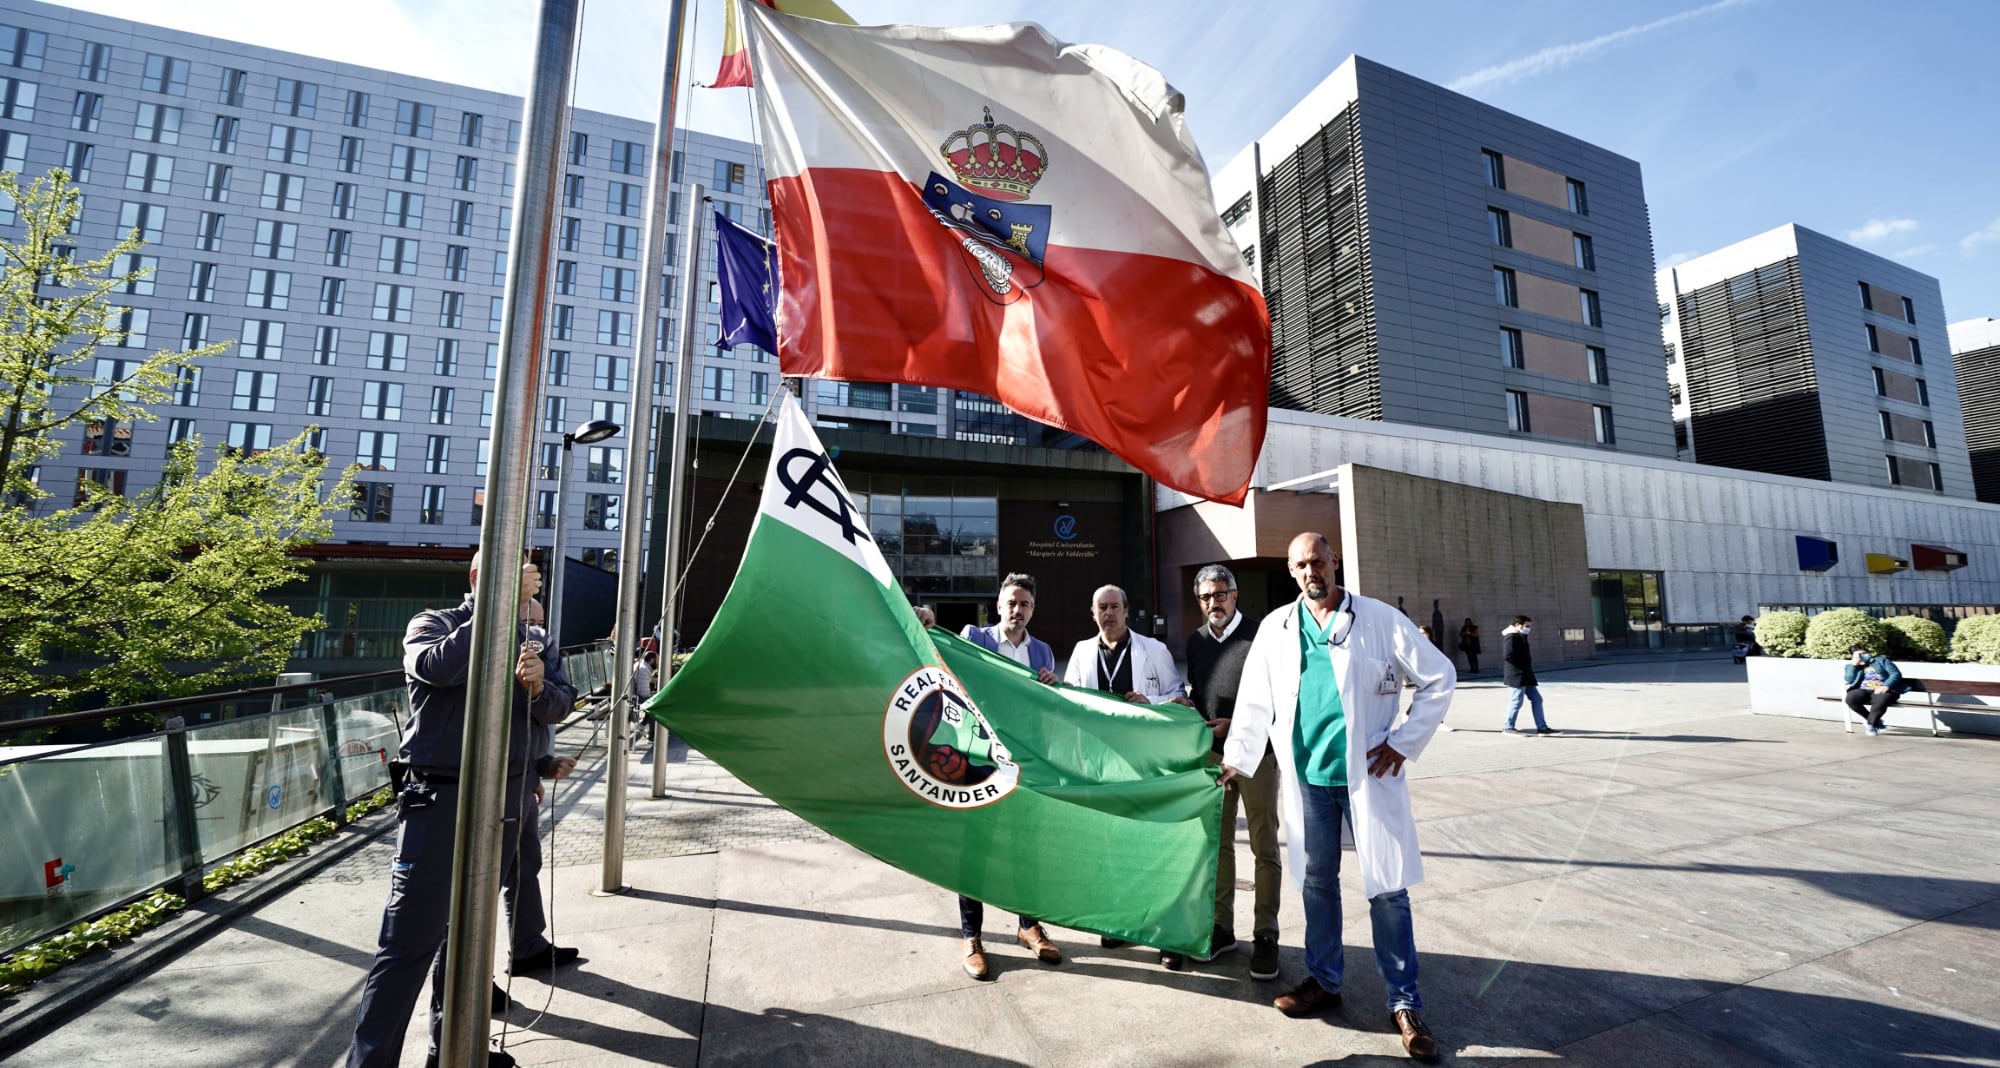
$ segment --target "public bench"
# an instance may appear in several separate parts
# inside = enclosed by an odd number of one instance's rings
[[[1925,695],[1933,736],[1939,736],[1937,716],[1939,710],[1977,714],[2000,715],[2000,707],[1964,704],[1939,704],[1939,698],[1950,696],[2000,698],[2000,681],[1924,678],[1905,675],[1903,680],[1912,686],[1892,708],[1904,706],[1912,696],[1919,694]],[[1841,717],[1845,732],[1852,733],[1853,721],[1844,709]],[[1844,703],[1844,695],[1822,696],[1818,700]]]

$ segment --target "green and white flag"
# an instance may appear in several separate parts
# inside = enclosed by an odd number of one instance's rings
[[[1101,693],[1039,683],[1025,667],[919,623],[796,401],[788,395],[782,405],[760,508],[730,593],[694,653],[646,710],[754,789],[825,831],[911,874],[1010,911],[1163,949],[1204,950],[1212,927],[1220,796],[1207,760],[1212,735],[1192,708],[1132,705]]]

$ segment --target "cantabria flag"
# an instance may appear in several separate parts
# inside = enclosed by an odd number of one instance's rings
[[[760,507],[732,589],[695,652],[646,710],[748,785],[835,836],[911,874],[1014,912],[1155,947],[1198,952],[1211,932],[1220,797],[1206,760],[1211,734],[1192,709],[1130,705],[1093,691],[1043,685],[1025,668],[919,623],[794,398],[786,396]]]

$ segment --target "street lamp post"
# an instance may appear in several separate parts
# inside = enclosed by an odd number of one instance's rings
[[[550,573],[547,585],[548,597],[546,620],[549,640],[560,651],[562,630],[564,575],[566,571],[566,538],[565,509],[567,500],[572,448],[576,443],[591,444],[605,440],[619,433],[622,428],[617,424],[603,420],[593,420],[578,426],[575,430],[564,434],[557,475],[557,498],[553,519],[555,528],[551,550]]]

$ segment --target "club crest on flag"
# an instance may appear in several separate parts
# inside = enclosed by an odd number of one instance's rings
[[[923,201],[940,223],[956,231],[967,258],[998,303],[1007,303],[1018,297],[1018,290],[1041,284],[1052,215],[1051,206],[1022,203],[1049,169],[1047,151],[1038,137],[995,120],[990,107],[985,107],[983,121],[950,133],[938,149],[957,181],[949,180],[933,170],[921,189]],[[1010,253],[1030,270],[1017,280],[1015,262],[1005,254]]]
[[[910,674],[899,684],[887,704],[883,721],[883,747],[891,768],[908,790],[932,804],[955,809],[981,808],[1010,794],[1019,782],[1019,770],[1009,752],[952,674],[938,667],[927,665]]]

